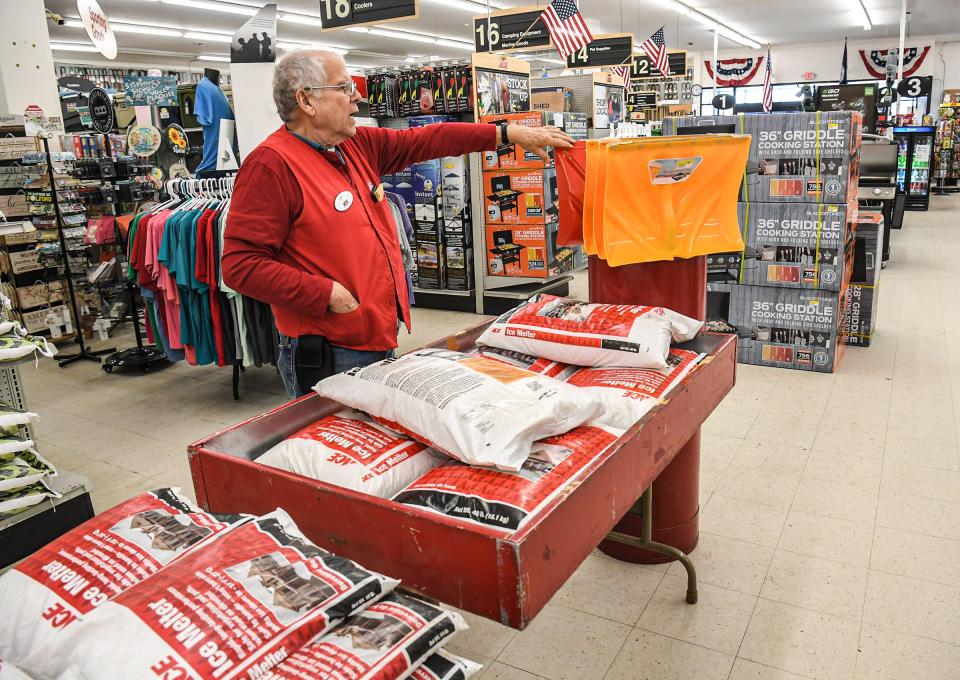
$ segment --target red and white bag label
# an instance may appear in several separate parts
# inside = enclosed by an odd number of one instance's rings
[[[222,680],[261,677],[316,636],[391,591],[398,583],[309,543],[286,513],[281,510],[242,524],[177,561],[91,613],[64,641],[70,651],[65,668],[73,665],[85,680],[105,680],[123,677],[198,678]]]
[[[482,355],[536,372],[542,372],[589,391],[603,404],[603,409],[595,422],[626,430],[642,418],[688,375],[691,371],[707,355],[687,350],[671,348],[667,360],[667,367],[662,369],[618,368],[584,368],[537,358],[517,352],[492,348],[482,348]]]
[[[319,678],[334,680],[397,680],[405,677],[458,631],[467,627],[460,615],[407,596],[391,593],[372,605],[345,620],[324,636],[308,644],[285,660],[267,676],[267,680],[313,680]]]
[[[622,432],[592,424],[579,427],[567,433],[537,441],[520,471],[514,472],[449,463],[430,471],[395,497],[395,501],[420,507],[441,514],[508,531],[514,531],[548,503],[598,456],[617,439]]]
[[[481,665],[464,658],[452,654],[444,650],[440,650],[426,659],[423,664],[416,668],[410,676],[414,680],[467,680],[482,669]]]
[[[444,463],[449,459],[424,444],[379,425],[360,412],[346,410],[321,419],[281,442],[258,458],[257,462],[349,489],[384,498],[390,498],[430,469]]]
[[[549,360],[589,367],[610,367],[665,368],[671,342],[680,343],[692,340],[700,329],[703,323],[661,307],[588,303],[544,294],[540,294],[495,320],[476,341],[478,345],[517,351]]]
[[[232,521],[241,521],[242,517],[215,517],[200,510],[172,489],[161,489],[134,497],[96,516],[37,551],[0,578],[0,656],[30,673],[42,677],[55,676],[60,669],[59,644],[77,620],[230,527]]]
[[[565,432],[593,419],[600,410],[599,402],[586,391],[577,389],[552,378],[516,368],[494,360],[440,349],[426,349],[332,376],[318,383],[314,389],[322,396],[367,413],[386,426],[409,435],[455,458],[472,465],[491,466],[507,470],[519,470],[528,456],[534,441]]]

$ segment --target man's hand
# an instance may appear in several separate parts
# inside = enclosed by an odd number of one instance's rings
[[[511,124],[506,127],[509,141],[535,154],[548,164],[550,159],[547,147],[563,148],[571,148],[575,141],[564,132],[552,126],[542,127],[531,127],[520,125]]]
[[[331,292],[330,301],[327,308],[332,312],[341,314],[351,312],[358,308],[359,304],[352,294],[343,286],[339,282],[334,282]]]

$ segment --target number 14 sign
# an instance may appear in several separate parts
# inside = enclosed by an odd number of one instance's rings
[[[370,23],[385,23],[402,20],[419,18],[419,0],[320,0],[322,30],[337,30]]]

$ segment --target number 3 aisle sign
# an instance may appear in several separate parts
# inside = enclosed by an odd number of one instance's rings
[[[419,0],[320,0],[322,30],[334,30],[371,23],[381,23],[409,19],[419,18]]]

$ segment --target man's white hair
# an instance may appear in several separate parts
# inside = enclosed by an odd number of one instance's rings
[[[323,85],[327,85],[325,62],[330,59],[343,60],[342,56],[333,52],[301,48],[289,52],[278,61],[275,67],[273,79],[273,97],[279,117],[285,122],[290,122],[295,119],[298,106],[295,93],[301,89]]]

